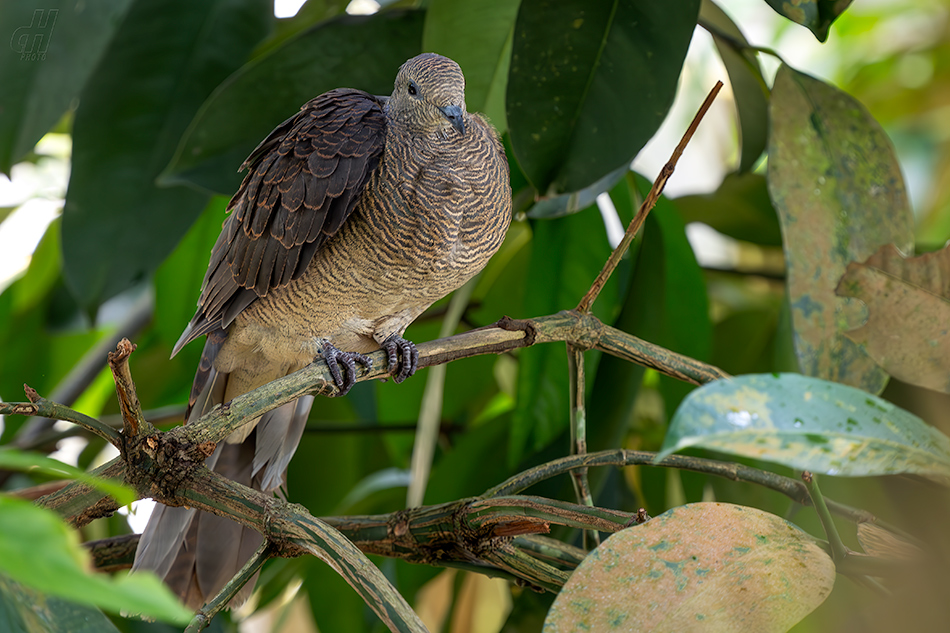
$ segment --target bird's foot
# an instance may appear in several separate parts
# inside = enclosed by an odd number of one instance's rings
[[[387,353],[387,370],[392,376],[396,383],[401,383],[416,372],[418,367],[419,355],[416,344],[397,335],[393,334],[382,343],[382,347]],[[402,364],[398,362],[397,351],[402,357]]]
[[[372,365],[372,360],[363,354],[352,352],[343,352],[324,338],[320,355],[326,362],[334,382],[340,391],[335,396],[345,396],[356,382],[357,374],[356,362],[360,363],[365,369],[370,369]],[[344,377],[341,367],[346,370]]]

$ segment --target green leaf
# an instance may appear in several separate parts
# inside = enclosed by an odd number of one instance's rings
[[[846,9],[850,5],[852,0],[765,0],[775,11],[791,20],[808,28],[820,42],[826,41],[831,25]]]
[[[531,257],[527,279],[545,281],[541,283],[529,283],[525,289],[524,310],[527,315],[551,314],[576,305],[600,271],[611,251],[600,214],[595,206],[584,211],[552,220],[536,221],[532,224]],[[517,463],[525,454],[540,450],[568,428],[568,392],[567,359],[564,345],[540,345],[520,350],[516,405],[509,448],[509,464]],[[612,278],[594,305],[594,313],[609,322],[616,311],[618,296],[618,279]]]
[[[33,472],[57,479],[74,479],[94,487],[113,497],[119,505],[126,506],[139,497],[132,489],[116,481],[93,476],[75,467],[37,453],[24,451],[3,447],[0,451],[0,469],[27,472]]]
[[[90,573],[91,562],[87,551],[80,546],[77,533],[66,526],[53,512],[43,509],[23,500],[0,496],[0,571],[19,583],[46,593],[84,604],[93,605],[113,612],[128,611],[181,624],[187,623],[192,616],[154,575],[144,573],[114,578],[102,574]],[[36,544],[32,548],[25,544]]]
[[[85,87],[75,119],[72,171],[63,214],[64,272],[70,288],[87,311],[94,313],[100,303],[145,278],[168,254],[207,203],[207,195],[182,187],[158,188],[154,179],[171,157],[181,135],[204,100],[220,82],[240,66],[255,44],[267,33],[272,21],[272,4],[263,0],[219,0],[199,3],[177,0],[163,3],[139,2],[131,8],[99,65]]]
[[[696,503],[672,509],[646,523],[613,534],[582,561],[558,595],[545,621],[544,633],[579,631],[602,633],[626,630],[649,632],[699,631],[717,633],[784,633],[824,601],[831,592],[835,578],[835,564],[811,536],[777,516],[752,508],[722,503]]]
[[[625,164],[619,168],[607,174],[602,178],[582,190],[542,199],[535,203],[528,212],[528,217],[539,219],[545,218],[549,219],[564,216],[585,209],[594,204],[599,195],[613,188],[629,171],[629,166]]]
[[[602,354],[599,359],[588,402],[588,419],[598,421],[593,425],[588,425],[588,446],[591,451],[612,449],[623,444],[640,390],[645,368],[639,365],[622,360],[610,354]],[[632,281],[640,271],[635,268],[640,262],[639,252],[643,244],[643,231],[636,238],[613,276],[617,279],[619,286],[627,288],[626,297],[612,326],[625,332],[633,332],[637,329],[642,311],[639,303],[631,300],[631,291],[635,292]],[[632,220],[640,202],[637,192],[631,189],[630,177],[621,180],[608,193],[623,225],[627,225]],[[601,478],[608,476],[605,470],[595,469],[590,474],[595,490]]]
[[[154,276],[155,294],[155,326],[163,342],[171,349],[196,311],[198,298],[213,246],[219,234],[226,215],[226,209],[229,199],[222,196],[214,196],[201,215],[168,258],[161,265]]]
[[[642,245],[637,255],[636,270],[627,293],[627,309],[636,314],[628,332],[649,341],[699,360],[707,360],[711,352],[712,332],[704,277],[685,234],[685,227],[674,203],[661,196],[644,224]],[[661,376],[660,388],[668,412],[676,409],[682,399],[693,387],[687,383]],[[627,180],[631,189],[639,192],[640,199],[650,190],[650,183],[642,177],[631,173]]]
[[[501,134],[507,129],[505,114],[505,92],[510,62],[512,32],[519,4],[510,0],[471,0],[467,2],[452,0],[434,0],[427,5],[422,50],[436,52],[455,60],[464,71],[466,104],[469,111],[485,113]]]
[[[13,53],[5,49],[0,57],[0,140],[0,171],[9,175],[12,164],[29,152],[37,142],[60,118],[77,96],[98,62],[131,4],[130,0],[102,0],[86,2],[81,7],[71,0],[30,1],[0,2],[0,23],[6,26],[3,32]]]
[[[950,478],[950,439],[912,414],[880,398],[855,388],[797,374],[752,374],[709,383],[691,393],[676,412],[659,457],[693,446],[779,463],[801,470],[845,476],[865,476],[913,473],[940,479]]]
[[[96,608],[45,595],[18,583],[0,573],[0,629],[7,633],[119,633],[118,629],[101,611]]]
[[[286,41],[313,27],[322,22],[345,12],[350,0],[307,0],[292,18],[284,19],[277,19],[273,34],[258,45],[252,54],[253,59],[262,56],[281,45]]]
[[[630,162],[659,126],[672,103],[681,67],[696,23],[700,0],[678,0],[672,3],[626,1],[592,2],[583,0],[523,0],[516,23],[507,95],[508,122],[515,155],[529,180],[543,196],[580,190]]]
[[[733,375],[769,371],[775,367],[774,352],[779,306],[737,310],[730,313],[715,324],[713,343],[712,364]]]
[[[11,287],[11,291],[17,311],[25,311],[35,306],[48,294],[55,284],[61,280],[61,221],[58,217],[50,224],[32,255],[27,270],[22,279],[22,283],[18,283]]]
[[[913,250],[913,218],[897,159],[888,137],[863,106],[848,95],[820,81],[782,65],[775,79],[770,106],[771,128],[768,174],[769,191],[783,228],[788,286],[799,366],[805,374],[854,385],[873,393],[881,393],[888,377],[861,348],[842,334],[864,321],[862,306],[855,300],[836,297],[834,290],[850,261],[865,260],[881,245],[892,242],[905,253]]]
[[[203,105],[188,129],[160,181],[165,184],[186,183],[229,196],[240,185],[241,177],[237,170],[256,145],[275,127],[298,111],[303,104],[323,92],[343,86],[360,89],[376,94],[390,95],[398,67],[405,61],[420,52],[424,11],[385,11],[371,16],[345,16],[327,21],[288,40],[264,55],[249,62],[225,81]]]
[[[703,0],[700,10],[699,22],[709,31],[728,74],[737,110],[740,141],[740,157],[739,172],[747,172],[753,168],[765,149],[768,136],[768,90],[755,52],[741,46],[749,44],[738,27],[712,0]]]
[[[717,190],[711,193],[689,195],[674,199],[686,223],[697,222],[705,223],[720,232],[733,238],[767,246],[781,246],[782,236],[777,214],[770,199],[766,177],[751,173],[731,173],[724,178]]]

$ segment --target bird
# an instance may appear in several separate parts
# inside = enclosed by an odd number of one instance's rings
[[[206,336],[185,416],[186,425],[218,405],[323,358],[341,395],[347,393],[357,378],[359,365],[370,367],[369,352],[385,349],[389,374],[400,383],[418,369],[418,348],[402,336],[409,324],[434,303],[474,277],[501,246],[512,216],[508,160],[497,132],[482,115],[466,112],[464,74],[455,61],[432,52],[408,59],[397,71],[392,94],[386,98],[350,88],[333,89],[314,98],[265,137],[240,168],[248,172],[231,200],[202,285],[196,313],[173,348],[172,357],[191,341]],[[226,518],[188,508],[157,505],[139,542],[132,571],[151,569],[194,610],[215,596],[263,542],[263,536]],[[288,464],[300,440],[314,397],[305,395],[240,428],[219,445],[205,463],[224,476],[267,493],[281,494]],[[253,580],[231,601],[232,608],[243,603],[253,589]]]

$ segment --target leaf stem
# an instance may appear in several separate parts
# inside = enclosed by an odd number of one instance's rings
[[[844,544],[841,539],[827,505],[817,483],[817,477],[809,471],[803,471],[801,477],[814,506],[831,547],[833,560],[838,564],[845,560],[849,555],[850,551]]]

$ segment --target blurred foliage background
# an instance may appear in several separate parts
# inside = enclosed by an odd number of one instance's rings
[[[950,9],[940,0],[857,0],[830,26],[825,43],[760,0],[699,1],[603,3],[482,0],[376,3],[309,0],[294,17],[275,18],[272,3],[263,0],[62,2],[0,4],[0,39],[11,36],[11,51],[0,55],[0,170],[10,175],[0,186],[0,400],[21,401],[24,381],[45,396],[100,419],[118,421],[113,386],[103,359],[122,335],[139,345],[131,365],[141,400],[152,421],[167,429],[180,420],[201,349],[193,344],[169,361],[170,350],[190,318],[229,196],[241,181],[235,168],[266,133],[316,93],[343,85],[388,95],[399,63],[425,49],[455,58],[466,72],[468,110],[485,112],[506,139],[517,214],[503,248],[474,283],[457,330],[487,325],[506,315],[521,319],[574,307],[606,260],[649,183],[626,173],[628,164],[651,181],[716,79],[727,83],[633,249],[594,307],[603,322],[734,373],[797,371],[779,222],[766,189],[767,91],[779,66],[775,57],[730,49],[737,37],[778,52],[790,66],[825,80],[863,103],[894,143],[913,209],[917,252],[941,249],[950,235]],[[563,346],[548,344],[509,355],[466,359],[447,366],[435,460],[424,498],[430,504],[476,495],[514,473],[568,452],[568,374]],[[323,399],[315,407],[288,478],[288,497],[319,515],[389,512],[404,508],[416,424],[430,369],[404,384],[359,383],[345,399]],[[538,631],[550,597],[465,574],[379,559],[381,568],[438,631]],[[659,448],[667,422],[690,387],[610,357],[587,353],[589,448]],[[382,626],[344,582],[317,560],[273,560],[265,569],[256,599],[274,630],[375,631]],[[788,501],[755,488],[684,473],[634,468],[593,474],[598,505],[657,513],[699,499],[728,500],[787,515]],[[824,480],[827,494],[894,520],[940,526],[946,518],[945,494],[894,480]],[[63,424],[9,417],[2,420],[0,444],[45,452],[85,469],[113,457],[103,443]],[[829,599],[794,631],[884,630],[911,612],[842,580]],[[891,380],[883,395],[947,432],[946,396]],[[32,24],[34,9],[60,8],[45,58],[25,64],[16,51],[18,28]],[[568,51],[585,60],[585,47],[613,36],[594,70],[550,87],[548,77],[572,71],[570,54],[559,62],[548,51]],[[421,342],[439,337],[449,298],[412,325],[406,337]],[[86,540],[128,532],[142,517],[116,516],[83,529]],[[36,476],[2,474],[3,491],[35,485]],[[567,479],[542,485],[538,494],[572,499]],[[116,618],[122,631],[165,630]],[[817,535],[817,521],[803,513],[795,522]],[[235,625],[220,617],[213,626],[230,631]]]

